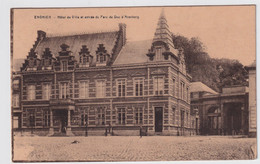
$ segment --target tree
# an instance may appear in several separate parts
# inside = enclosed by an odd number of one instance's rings
[[[183,48],[184,52],[186,63],[187,72],[192,76],[192,82],[199,81],[204,83],[213,89],[217,91],[221,91],[222,87],[234,85],[247,85],[246,77],[247,73],[244,68],[242,64],[237,60],[223,59],[217,59],[211,58],[205,50],[205,47],[201,41],[197,38],[193,38],[189,39],[183,36],[179,35],[173,35],[172,37],[176,49]]]

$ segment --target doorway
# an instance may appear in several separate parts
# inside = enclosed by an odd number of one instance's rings
[[[227,109],[227,133],[230,135],[239,134],[239,133],[241,129],[242,120],[241,117],[242,113],[241,108],[241,104],[232,104],[229,107],[228,111]]]
[[[64,133],[64,134],[66,133],[67,121],[68,117],[66,116],[68,115],[67,110],[56,110],[55,113],[55,117],[57,124],[56,124],[58,127],[58,132],[60,133]]]
[[[162,109],[164,108],[160,107],[155,107],[155,132],[162,132],[163,122],[163,114],[161,113],[163,113]]]

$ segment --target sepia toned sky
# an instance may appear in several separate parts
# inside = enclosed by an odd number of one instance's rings
[[[162,9],[162,7],[139,7],[137,8],[81,8],[59,9],[14,9],[14,26],[13,30],[14,44],[14,59],[25,58],[36,40],[37,34],[37,30],[43,30],[49,35],[65,35],[107,31],[118,30],[118,23],[127,23],[127,41],[152,39],[155,31],[156,25]],[[238,59],[242,64],[247,65],[253,62],[256,56],[255,51],[255,6],[201,6],[197,7],[164,7],[164,12],[170,28],[171,32],[182,35],[189,38],[194,37],[198,37],[204,44],[209,55],[216,58],[223,58]],[[75,18],[67,19],[58,19],[58,16],[71,17],[84,16],[98,16],[100,19],[81,19]],[[50,19],[35,19],[35,16],[50,16]],[[137,16],[140,18],[129,18],[129,16]],[[114,18],[115,15],[121,18]],[[107,19],[101,16],[108,16]],[[113,17],[112,20],[109,16]]]

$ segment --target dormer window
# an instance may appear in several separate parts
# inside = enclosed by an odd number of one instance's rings
[[[66,61],[62,61],[61,64],[61,71],[67,71],[68,69],[68,62]]]
[[[163,48],[159,47],[155,49],[155,52],[156,60],[161,60],[162,58],[162,49]]]
[[[97,62],[104,63],[102,62],[106,62],[106,56],[101,53],[102,54],[99,54],[97,58]]]
[[[83,45],[80,52],[79,51],[80,59],[80,65],[78,66],[83,67],[89,67],[92,61],[92,58],[94,57],[91,56],[89,51],[86,45]]]
[[[52,62],[54,59],[52,56],[51,52],[49,48],[45,48],[44,52],[43,53],[41,62],[42,70],[51,70],[52,68]]]
[[[110,57],[108,53],[107,55],[107,50],[105,48],[103,44],[99,44],[99,46],[96,52],[96,62],[97,66],[106,66],[109,60],[109,56]]]

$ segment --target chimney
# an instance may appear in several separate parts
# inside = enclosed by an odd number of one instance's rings
[[[119,31],[122,35],[122,39],[123,47],[126,43],[126,24],[122,23],[119,23]]]
[[[37,33],[37,40],[41,40],[45,38],[46,36],[46,32],[42,31],[43,30],[38,30]]]

